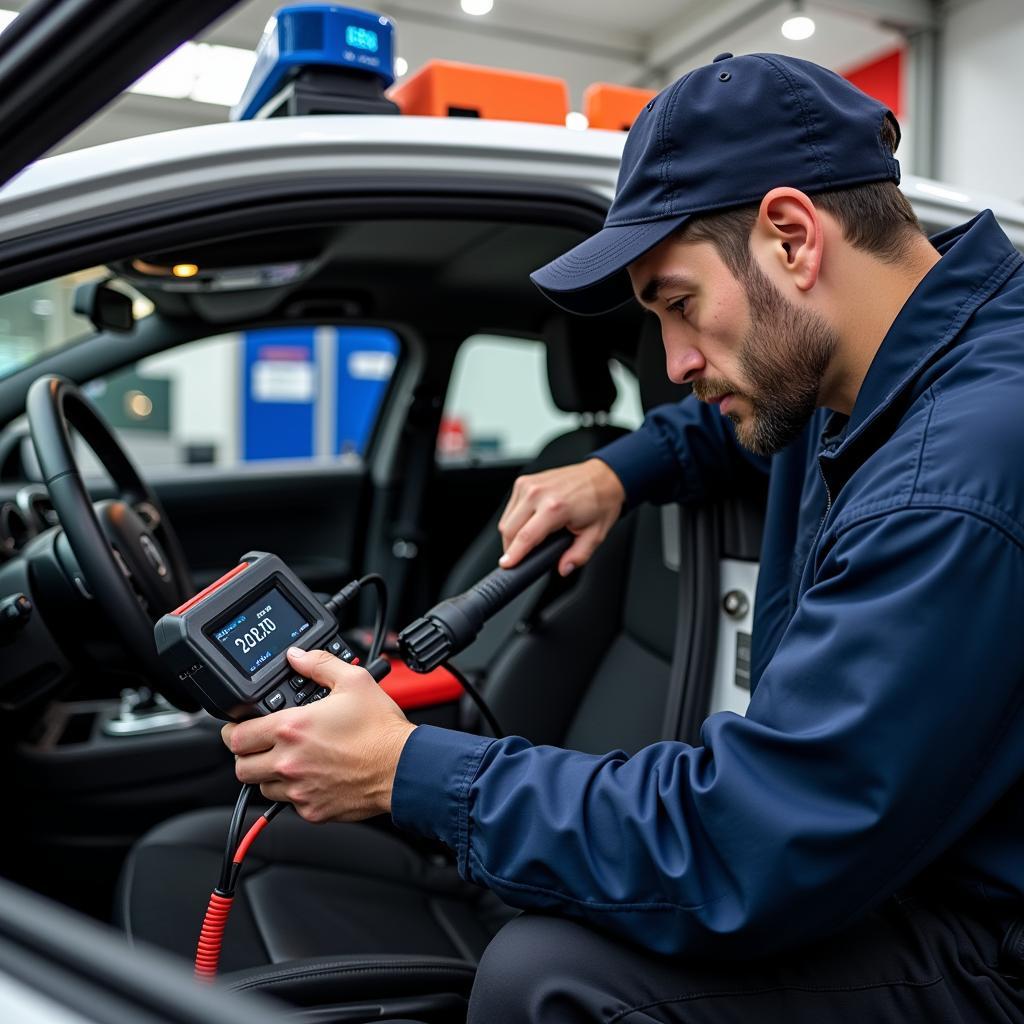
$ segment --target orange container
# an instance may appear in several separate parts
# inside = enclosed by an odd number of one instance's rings
[[[584,112],[591,128],[628,131],[636,117],[646,104],[656,95],[655,91],[604,83],[594,83],[588,87],[584,93]]]
[[[564,125],[569,108],[568,89],[564,80],[552,77],[432,59],[415,74],[390,90],[389,96],[399,107],[403,114],[430,116],[462,116]]]

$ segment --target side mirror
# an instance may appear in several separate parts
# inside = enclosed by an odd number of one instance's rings
[[[86,283],[77,287],[74,294],[73,308],[75,312],[87,318],[96,329],[120,333],[129,333],[134,329],[135,321],[133,310],[133,300],[128,296],[112,288],[104,281]]]

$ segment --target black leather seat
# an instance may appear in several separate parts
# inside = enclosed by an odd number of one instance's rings
[[[381,996],[404,998],[414,992],[423,1000],[467,992],[476,962],[490,938],[515,913],[491,894],[462,881],[449,861],[423,852],[390,831],[357,825],[312,826],[287,813],[275,821],[249,855],[226,933],[221,966],[228,984],[271,991],[302,1005],[371,999],[391,1014],[418,1014],[419,1003],[381,1004]],[[618,524],[572,587],[531,617],[530,630],[517,633],[496,656],[489,671],[489,697],[504,728],[534,740],[594,752],[623,747],[630,752],[661,738],[675,626],[676,574],[665,563],[660,511],[644,507]],[[208,894],[217,877],[228,820],[227,810],[190,813],[170,820],[149,833],[132,849],[122,878],[118,914],[127,935],[191,957]],[[651,373],[665,373],[656,335],[657,352],[644,360]]]
[[[543,335],[546,346],[547,379],[552,399],[558,410],[580,416],[579,426],[551,439],[523,469],[524,474],[536,473],[581,461],[591,453],[626,433],[625,429],[608,422],[607,417],[617,397],[617,389],[609,368],[608,351],[610,340],[601,336],[596,322],[558,315],[551,318],[544,324]],[[518,622],[535,607],[544,587],[534,585],[487,624],[473,645],[455,659],[457,667],[480,680],[487,672],[496,654],[505,647]],[[449,597],[462,592],[494,568],[503,550],[497,526],[504,507],[501,503],[454,566],[441,588],[441,597]]]

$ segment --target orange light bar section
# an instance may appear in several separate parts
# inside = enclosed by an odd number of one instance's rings
[[[589,127],[619,131],[628,131],[636,117],[647,103],[657,95],[655,91],[604,83],[593,83],[584,92],[584,114],[588,119]]]
[[[426,63],[418,72],[390,90],[389,95],[405,115],[434,116],[457,116],[563,125],[569,109],[568,89],[564,79],[448,61],[433,60]]]

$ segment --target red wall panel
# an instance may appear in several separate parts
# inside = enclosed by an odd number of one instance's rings
[[[844,77],[866,93],[889,107],[898,118],[903,115],[903,76],[904,48],[898,48],[867,63],[846,69],[842,73]]]

